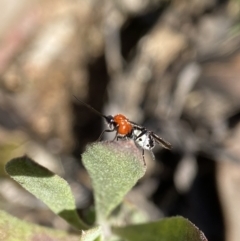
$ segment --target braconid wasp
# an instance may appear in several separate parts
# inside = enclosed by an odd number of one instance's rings
[[[101,117],[103,117],[108,125],[109,129],[105,129],[101,134],[99,138],[100,139],[105,132],[116,132],[116,134],[113,140],[121,138],[128,138],[133,140],[136,144],[136,145],[142,149],[142,154],[144,165],[146,165],[144,154],[144,150],[146,150],[150,151],[154,159],[154,156],[151,150],[155,147],[156,143],[160,144],[163,148],[167,149],[171,149],[171,144],[160,137],[153,132],[149,130],[144,127],[137,124],[127,119],[124,115],[120,114],[113,116],[112,115],[106,116],[101,113],[95,109],[91,106],[74,96],[78,101]]]

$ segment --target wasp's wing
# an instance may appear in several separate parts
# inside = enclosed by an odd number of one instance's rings
[[[129,122],[129,124],[130,122],[133,127],[134,128],[139,130],[143,130],[147,128],[144,127],[139,125],[134,122],[128,120]]]
[[[157,143],[161,145],[165,148],[167,149],[171,149],[172,147],[172,145],[168,142],[166,141],[162,138],[158,136],[154,133],[152,132],[151,134],[154,138]]]

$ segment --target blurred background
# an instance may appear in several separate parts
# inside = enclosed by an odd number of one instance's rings
[[[152,221],[165,216],[181,215],[189,219],[204,232],[209,241],[240,241],[240,235],[240,84],[240,0],[234,0],[106,0],[102,1],[92,0],[34,0],[1,0],[0,5],[2,11],[0,25],[0,196],[0,208],[22,219],[48,226],[67,229],[67,224],[48,210],[45,206],[7,177],[4,171],[4,165],[11,158],[26,154],[66,179],[71,185],[80,214],[84,216],[84,210],[92,208],[93,200],[90,180],[82,165],[80,156],[87,144],[96,141],[104,127],[103,120],[75,100],[74,95],[105,114],[123,113],[131,120],[142,125],[155,132],[173,145],[173,151],[166,151],[157,146],[154,150],[156,161],[146,152],[147,173],[126,199],[138,206]],[[112,138],[109,134],[104,138]]]

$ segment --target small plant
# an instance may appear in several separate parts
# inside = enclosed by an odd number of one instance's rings
[[[145,173],[146,168],[143,163],[141,154],[132,141],[120,141],[118,142],[103,142],[90,145],[82,156],[82,160],[91,178],[94,193],[96,220],[94,226],[88,226],[84,221],[80,219],[76,211],[75,202],[69,186],[65,180],[35,162],[26,156],[13,159],[6,164],[6,172],[17,182],[24,188],[46,204],[53,212],[63,218],[79,232],[79,235],[43,227],[22,221],[10,216],[3,211],[0,211],[0,230],[1,240],[12,241],[19,240],[23,241],[34,240],[56,240],[73,241],[78,240],[83,241],[106,240],[150,241],[154,240],[162,241],[205,241],[207,240],[202,232],[190,222],[182,217],[175,217],[163,219],[153,222],[147,222],[146,218],[141,218],[141,211],[131,207],[132,218],[128,219],[128,225],[122,219],[123,213],[129,211],[129,206],[123,203],[123,198],[127,193]],[[138,223],[144,219],[145,223]],[[121,205],[118,211],[115,209]]]

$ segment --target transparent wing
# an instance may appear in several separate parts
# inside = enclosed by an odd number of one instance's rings
[[[130,124],[131,123],[133,127],[134,128],[139,130],[143,130],[147,128],[144,127],[139,125],[134,122],[128,120]]]
[[[151,134],[157,143],[161,145],[165,148],[168,149],[172,149],[172,146],[169,142],[165,141],[165,140],[154,133],[152,132]]]

